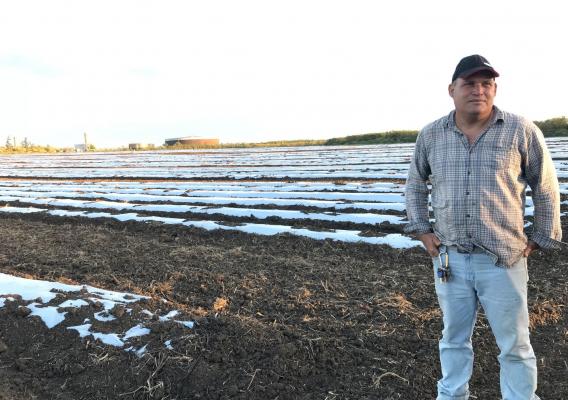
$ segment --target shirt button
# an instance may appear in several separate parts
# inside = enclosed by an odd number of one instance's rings
[[[471,216],[468,214],[465,216],[468,218]]]
[[[466,191],[466,195],[469,195],[471,193],[468,191]]]
[[[472,172],[468,170],[467,173],[467,175],[470,175],[471,173]]]
[[[469,234],[466,236],[471,239],[473,237],[471,236],[473,235]]]

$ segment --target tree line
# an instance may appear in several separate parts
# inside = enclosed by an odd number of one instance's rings
[[[543,121],[534,121],[535,124],[540,128],[543,133],[545,137],[568,136],[568,117],[560,117],[558,118],[554,118]]]
[[[393,131],[355,135],[329,139],[323,144],[328,145],[346,145],[369,144],[411,143],[416,141],[419,131],[413,130],[401,130],[397,131]],[[539,127],[545,137],[557,137],[568,136],[568,117],[551,118],[544,121],[533,121]]]

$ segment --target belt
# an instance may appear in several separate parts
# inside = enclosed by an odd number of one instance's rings
[[[463,254],[482,253],[485,251],[481,248],[477,246],[474,246],[472,251],[465,250],[458,246],[454,245],[448,247],[451,248],[457,251],[458,253]]]

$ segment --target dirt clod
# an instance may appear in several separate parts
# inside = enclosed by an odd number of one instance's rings
[[[19,306],[21,307],[16,308],[15,313],[20,317],[26,317],[30,315],[31,314],[31,310],[27,307],[23,306]]]

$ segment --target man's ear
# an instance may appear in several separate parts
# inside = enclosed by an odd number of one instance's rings
[[[454,83],[452,82],[453,83],[449,84],[448,88],[448,92],[449,96],[453,98],[454,87]]]

